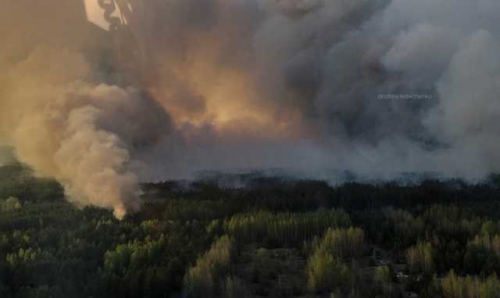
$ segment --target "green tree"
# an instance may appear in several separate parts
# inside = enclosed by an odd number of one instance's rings
[[[498,298],[500,291],[500,281],[496,275],[492,275],[484,280],[477,277],[473,277],[469,276],[464,278],[456,275],[452,270],[448,275],[443,278],[441,282],[442,292],[444,298]]]
[[[223,291],[225,286],[224,283],[229,275],[231,261],[234,256],[234,242],[226,235],[224,235],[213,244],[210,250],[197,260],[196,265],[188,270],[184,278],[184,288],[188,297],[219,297]]]
[[[347,265],[345,262],[349,262],[362,256],[364,251],[364,232],[358,228],[351,228],[347,229],[328,229],[324,236],[314,249],[313,254],[309,257],[307,265],[308,285],[309,289],[313,292],[321,292],[339,290],[345,292],[351,291],[356,280],[356,273],[352,266]]]
[[[355,282],[355,277],[350,267],[344,263],[339,259],[334,257],[326,251],[318,250],[310,257],[307,264],[308,286],[312,292],[324,292],[326,291],[331,292],[338,288],[351,288]]]
[[[411,272],[421,272],[430,273],[434,270],[433,251],[432,244],[425,242],[420,242],[414,246],[407,250],[406,257],[408,266]]]
[[[364,232],[360,228],[352,228],[345,229],[328,229],[320,243],[317,249],[325,252],[331,255],[335,258],[338,258],[342,260],[349,261],[362,256],[364,252]]]
[[[391,271],[389,267],[385,266],[379,266],[375,268],[374,277],[374,282],[375,290],[379,293],[384,297],[390,297],[391,293],[393,292],[392,281]]]

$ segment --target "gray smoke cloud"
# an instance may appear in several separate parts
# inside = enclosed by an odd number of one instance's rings
[[[140,208],[138,182],[174,178],[184,178],[202,170],[223,170],[281,168],[316,177],[328,172],[346,170],[365,176],[384,179],[405,172],[436,172],[443,175],[475,179],[500,170],[499,118],[500,114],[500,41],[499,28],[500,3],[496,0],[424,0],[420,1],[392,0],[171,0],[129,1],[132,13],[123,29],[111,34],[86,21],[104,13],[98,7],[85,12],[83,2],[48,1],[40,4],[22,0],[1,2],[0,7],[0,39],[4,46],[0,50],[0,144],[12,146],[20,160],[31,166],[40,175],[53,177],[62,183],[70,199],[80,206],[93,205],[113,209],[118,218]]]

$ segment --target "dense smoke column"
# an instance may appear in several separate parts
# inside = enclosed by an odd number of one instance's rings
[[[14,147],[20,160],[32,167],[40,175],[56,178],[63,185],[70,200],[81,206],[91,205],[113,209],[116,217],[122,218],[127,211],[137,211],[139,207],[139,179],[137,172],[143,165],[133,157],[139,152],[152,145],[169,132],[170,120],[163,110],[146,94],[134,88],[123,88],[95,82],[88,78],[92,72],[84,58],[78,53],[57,51],[39,48],[29,58],[12,69],[9,77],[11,81],[4,94],[7,103],[22,100],[23,105],[13,105],[9,113],[16,115],[10,119],[14,129],[10,132],[9,141]]]

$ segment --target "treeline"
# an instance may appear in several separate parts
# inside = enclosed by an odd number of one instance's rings
[[[357,214],[390,208],[407,211],[412,214],[421,213],[423,209],[436,205],[448,206],[453,205],[460,209],[465,209],[479,216],[495,219],[500,217],[500,201],[498,201],[498,178],[486,180],[477,184],[468,184],[459,180],[426,180],[414,184],[393,182],[372,184],[348,183],[336,186],[332,186],[325,182],[309,180],[292,180],[275,178],[249,177],[241,183],[219,186],[218,181],[184,182],[171,181],[157,184],[146,184],[144,196],[147,200],[142,219],[154,218],[167,220],[186,219],[204,220],[229,217],[239,213],[265,211],[274,212],[304,212],[322,209],[342,209],[353,215],[351,219],[355,222],[359,219]],[[375,212],[367,216],[380,216]]]
[[[61,201],[64,197],[63,190],[60,184],[51,179],[45,179],[35,178],[31,170],[21,165],[17,164],[18,165],[0,166],[0,199],[6,200],[10,197],[17,198],[24,202],[32,202],[36,201],[40,202],[55,201]]]
[[[349,216],[345,211],[332,209],[318,212],[292,213],[279,213],[275,214],[263,211],[255,213],[247,213],[236,215],[224,221],[223,227],[226,232],[236,238],[238,241],[246,243],[261,243],[270,246],[299,245],[306,240],[318,235],[322,235],[328,228],[347,227],[351,225],[351,221]]]

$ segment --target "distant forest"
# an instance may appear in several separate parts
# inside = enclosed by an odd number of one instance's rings
[[[52,180],[35,178],[29,170],[19,165],[0,167],[0,297],[131,297],[238,297],[412,297],[489,298],[500,297],[500,200],[499,179],[495,176],[481,183],[469,184],[459,180],[425,180],[415,183],[388,182],[367,184],[349,183],[333,186],[325,182],[253,175],[231,176],[228,183],[221,177],[188,182],[178,181],[143,184],[142,210],[119,221],[114,218],[111,211],[89,207],[78,208],[67,201],[60,185]]]

